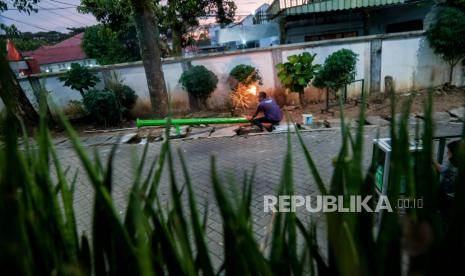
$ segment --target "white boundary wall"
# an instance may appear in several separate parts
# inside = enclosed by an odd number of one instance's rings
[[[191,65],[203,65],[216,74],[219,80],[218,87],[208,101],[211,108],[223,106],[229,89],[227,82],[228,74],[233,67],[239,64],[247,64],[258,68],[263,78],[263,84],[262,89],[269,90],[281,86],[276,76],[275,64],[287,60],[288,56],[304,52],[317,53],[316,62],[322,64],[327,56],[340,49],[347,48],[358,54],[357,69],[357,79],[365,79],[365,91],[369,91],[370,79],[375,79],[372,74],[378,74],[380,91],[384,91],[384,77],[390,75],[394,79],[396,91],[400,92],[440,85],[446,82],[448,78],[448,67],[430,48],[423,31],[403,33],[350,38],[276,46],[264,48],[210,54],[186,58],[169,58],[163,60],[163,69],[168,90],[176,107],[183,106],[188,107],[188,98],[178,81],[183,71]],[[57,78],[63,73],[46,73],[20,79],[20,83],[34,104],[35,102],[31,86],[31,80],[38,80],[50,93],[51,98],[61,107],[65,107],[72,100],[80,100],[80,93],[64,86]],[[129,63],[104,66],[97,69],[99,77],[108,76],[113,70],[123,79],[125,84],[133,88],[141,99],[149,101],[148,90],[142,62]],[[465,81],[464,71],[457,65],[454,75],[454,84],[459,86],[464,85]],[[373,41],[381,41],[381,53],[373,56],[372,45]],[[380,58],[381,67],[374,71],[372,66],[374,58]],[[360,90],[360,85],[349,86],[349,94],[353,94]],[[314,93],[315,88],[309,88],[307,93]],[[104,85],[102,80],[97,87],[101,89]]]

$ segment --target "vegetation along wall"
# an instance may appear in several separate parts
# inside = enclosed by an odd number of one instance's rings
[[[275,64],[286,61],[288,56],[306,51],[317,54],[316,62],[322,64],[327,56],[336,51],[344,48],[349,49],[358,54],[357,71],[356,79],[365,79],[365,90],[374,93],[384,91],[384,76],[393,76],[396,91],[400,92],[440,85],[446,82],[448,78],[448,67],[438,56],[434,54],[427,41],[423,31],[413,32],[360,37],[285,45],[220,53],[215,53],[192,57],[175,59],[171,58],[163,60],[163,69],[168,90],[172,99],[174,109],[180,110],[188,108],[188,97],[178,81],[183,71],[194,65],[203,65],[216,74],[219,80],[217,88],[208,101],[209,108],[219,108],[224,106],[229,88],[227,81],[228,75],[231,69],[238,64],[247,64],[258,68],[263,78],[263,84],[261,89],[269,91],[281,87],[276,75]],[[104,80],[115,73],[127,85],[134,89],[139,96],[139,100],[149,102],[149,96],[143,67],[141,62],[134,62],[98,67],[98,74],[101,80],[96,88],[104,88]],[[20,79],[21,86],[25,89],[32,101],[35,102],[32,88],[36,82],[40,84],[50,93],[50,97],[59,107],[64,108],[73,100],[80,100],[81,96],[78,92],[64,86],[58,79],[60,73],[44,73]],[[454,84],[459,86],[465,83],[464,69],[457,65],[454,75]],[[306,91],[308,97],[320,97],[323,93],[317,89],[310,86]],[[361,83],[356,83],[348,87],[349,95],[355,95],[361,91]]]

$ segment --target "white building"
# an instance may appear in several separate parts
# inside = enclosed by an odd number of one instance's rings
[[[261,47],[266,47],[279,44],[279,25],[273,22],[269,22],[266,13],[270,4],[264,3],[249,15],[243,18],[241,21],[231,24],[225,28],[221,29],[219,27],[210,29],[212,44],[215,43],[218,45],[225,45],[232,49],[239,49]]]

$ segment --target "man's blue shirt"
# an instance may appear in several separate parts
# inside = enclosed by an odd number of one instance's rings
[[[261,101],[257,108],[257,113],[262,112],[266,118],[271,119],[269,120],[280,121],[283,117],[283,115],[277,103],[272,99],[266,99],[262,101]]]

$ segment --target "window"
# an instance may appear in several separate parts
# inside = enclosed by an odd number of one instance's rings
[[[386,25],[386,33],[390,33],[405,32],[419,30],[423,30],[423,22],[420,18],[419,20],[414,20],[397,23]]]
[[[306,42],[313,41],[326,40],[351,37],[355,37],[359,34],[355,31],[351,31],[353,32],[345,32],[337,33],[325,34],[306,36],[304,38]]]

